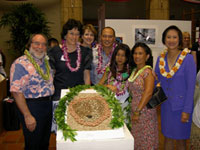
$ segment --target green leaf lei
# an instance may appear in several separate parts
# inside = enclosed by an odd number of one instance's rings
[[[137,77],[147,68],[151,68],[152,70],[152,67],[148,65],[145,65],[144,67],[139,70],[135,75],[135,73],[137,69],[137,68],[134,69],[131,74],[128,80],[130,82],[134,82]]]
[[[73,100],[74,96],[78,95],[82,90],[89,89],[95,89],[101,96],[105,98],[108,104],[110,109],[112,109],[112,119],[110,123],[110,127],[113,128],[119,128],[123,126],[124,124],[124,118],[123,112],[121,106],[119,102],[115,97],[115,94],[107,88],[101,85],[89,86],[91,85],[79,85],[75,87],[69,89],[70,91],[63,97],[59,100],[59,102],[58,106],[55,111],[55,116],[59,131],[60,130],[62,130],[64,139],[66,140],[69,139],[73,142],[77,140],[76,139],[75,136],[77,135],[76,130],[71,129],[71,127],[67,124],[65,123],[65,119],[66,105],[70,105],[68,104]]]
[[[45,65],[47,72],[46,70],[46,74],[44,74],[42,70],[38,64],[36,62],[31,55],[28,50],[25,50],[24,54],[26,55],[28,59],[33,65],[36,70],[44,80],[49,80],[50,76],[50,68],[49,63],[47,58],[45,56],[44,62],[45,60]]]

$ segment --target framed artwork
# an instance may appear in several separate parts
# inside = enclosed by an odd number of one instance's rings
[[[145,26],[141,25],[139,26],[134,26],[133,29],[133,35],[134,43],[141,42],[142,42],[148,45],[155,46],[156,46],[158,41],[157,40],[157,27],[153,26]]]
[[[116,36],[115,41],[116,39],[116,43],[124,43],[126,39],[126,38],[124,33],[117,33]]]
[[[116,37],[116,42],[119,43],[123,43],[123,37],[118,37],[120,36]]]

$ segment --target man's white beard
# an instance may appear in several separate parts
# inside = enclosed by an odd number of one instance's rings
[[[36,51],[32,49],[34,48],[30,48],[29,50],[30,54],[39,59],[41,59],[47,54],[44,52],[39,55],[35,52]]]

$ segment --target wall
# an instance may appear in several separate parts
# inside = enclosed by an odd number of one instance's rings
[[[105,23],[106,26],[110,26],[114,28],[116,32],[116,36],[123,37],[123,43],[129,44],[130,48],[132,48],[135,43],[135,28],[154,28],[156,32],[155,35],[155,44],[150,44],[149,47],[151,48],[154,58],[154,66],[156,62],[156,60],[161,51],[165,48],[161,41],[163,32],[167,27],[171,25],[175,25],[179,27],[182,31],[189,31],[187,32],[191,33],[191,21],[187,21],[163,20],[141,20],[123,19],[125,20],[119,19],[107,19],[106,18]]]
[[[49,1],[49,3],[37,5],[37,2],[35,5],[44,13],[45,13],[47,20],[48,21],[50,22],[49,27],[50,25],[50,32],[52,36],[53,37],[57,38],[60,42],[61,36],[60,38],[61,28],[61,21],[60,12],[61,14],[60,7],[60,1],[53,1],[51,4]],[[6,67],[5,69],[7,74],[9,75],[9,73],[10,67],[15,58],[14,56],[10,55],[10,53],[8,51],[8,46],[6,43],[7,39],[8,41],[10,37],[9,29],[7,27],[5,28],[0,29],[0,48],[2,48],[4,53],[6,56]],[[15,5],[8,5],[10,6],[5,6],[3,9],[1,6],[0,13],[0,17],[6,12],[8,12],[10,8],[14,6]]]
[[[10,66],[13,61],[15,58],[12,54],[11,56],[10,53],[8,51],[8,44],[5,42],[8,41],[10,37],[9,30],[7,27],[5,28],[0,29],[0,47],[3,51],[4,55],[5,53],[6,61],[6,65],[5,70],[8,76],[9,74]],[[4,13],[7,11],[2,11],[2,8],[0,11],[0,18],[3,14]]]
[[[60,42],[61,38],[61,35],[60,37],[61,31],[61,5],[60,1],[57,1],[57,3],[53,3],[45,6],[38,6],[38,8],[40,8],[43,13],[45,13],[47,19],[50,23],[49,26],[50,26],[50,30],[51,36],[59,40]]]
[[[83,0],[83,19],[86,20],[97,20],[98,16],[97,15],[97,11],[99,7],[102,3],[105,3],[105,17],[108,19],[137,19],[135,18],[145,19],[146,17],[146,8],[145,0],[131,0],[127,2],[110,2],[103,0]]]
[[[190,10],[193,9],[197,11],[199,11],[200,9],[200,4],[186,2],[182,0],[169,0],[170,6],[170,19],[177,20],[183,19],[182,18],[182,16],[184,11],[188,13],[192,11]],[[187,20],[191,20],[191,15],[188,15],[184,18]],[[200,18],[200,13],[196,13],[198,14],[195,14],[195,18]]]
[[[107,19],[148,19],[146,15],[146,10],[147,12],[146,5],[146,0],[129,0],[129,2],[110,2],[103,0],[83,0],[83,19],[86,20],[97,20],[97,10],[102,3],[105,3],[106,9],[106,14],[105,14]],[[169,9],[170,21],[171,19],[176,20],[180,20],[182,19],[182,15],[184,10],[188,12],[190,12],[192,8],[196,10],[199,10],[200,4],[195,4],[187,2],[185,2],[182,0],[169,0]],[[196,18],[200,18],[200,13],[198,14],[196,14]],[[191,20],[190,14],[186,19],[189,20]]]

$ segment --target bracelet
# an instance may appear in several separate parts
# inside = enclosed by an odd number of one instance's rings
[[[141,109],[140,111],[137,107],[136,109],[133,113],[133,114],[138,116],[141,115]]]
[[[136,116],[140,116],[140,113],[136,111],[132,113]]]

